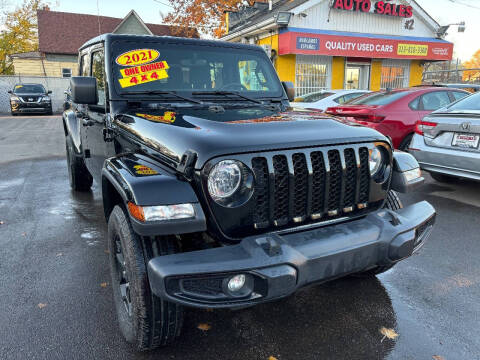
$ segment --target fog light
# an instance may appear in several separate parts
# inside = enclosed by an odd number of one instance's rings
[[[228,290],[234,293],[241,290],[244,286],[246,282],[246,277],[244,274],[240,274],[240,275],[233,276],[228,282]]]
[[[407,183],[409,183],[418,179],[422,177],[421,169],[420,168],[417,168],[407,171],[404,172],[403,175],[405,178]]]

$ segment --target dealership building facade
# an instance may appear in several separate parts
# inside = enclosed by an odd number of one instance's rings
[[[249,43],[261,45],[270,54],[281,80],[294,82],[297,96],[324,89],[362,89],[375,90],[413,86],[421,84],[423,67],[426,62],[452,60],[453,44],[444,40],[440,25],[432,18],[413,0],[375,1],[371,0],[273,0],[259,2],[238,12],[226,13],[227,33],[222,39],[228,41]]]

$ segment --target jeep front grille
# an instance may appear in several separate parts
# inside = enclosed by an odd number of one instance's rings
[[[253,224],[256,229],[264,229],[273,225],[277,227],[284,226],[291,222],[299,224],[307,220],[320,221],[342,216],[358,213],[368,207],[370,183],[368,156],[369,152],[366,146],[345,146],[333,148],[291,151],[252,157],[252,167],[255,178]]]

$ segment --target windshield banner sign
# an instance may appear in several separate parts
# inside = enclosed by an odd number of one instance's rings
[[[342,33],[330,34],[314,32],[310,33],[290,31],[287,30],[279,35],[279,55],[294,54],[320,55],[373,58],[406,59],[439,60],[451,60],[453,55],[453,44],[443,40],[425,38],[425,41],[419,40],[415,38],[401,37],[365,36],[342,35]]]

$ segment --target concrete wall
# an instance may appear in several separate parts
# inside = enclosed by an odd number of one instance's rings
[[[35,83],[42,84],[47,90],[51,90],[52,106],[54,112],[63,112],[63,105],[65,98],[64,92],[68,87],[70,82],[70,78],[48,77],[26,76],[16,76],[0,76],[0,113],[10,113],[9,96],[8,91],[13,89],[14,85],[20,83]]]
[[[14,58],[13,60],[14,70],[16,75],[29,76],[41,76],[56,77],[62,77],[62,69],[67,68],[72,70],[72,76],[75,76],[78,72],[77,56],[73,56],[69,57],[65,56],[60,57],[50,56],[45,59],[28,59]]]

